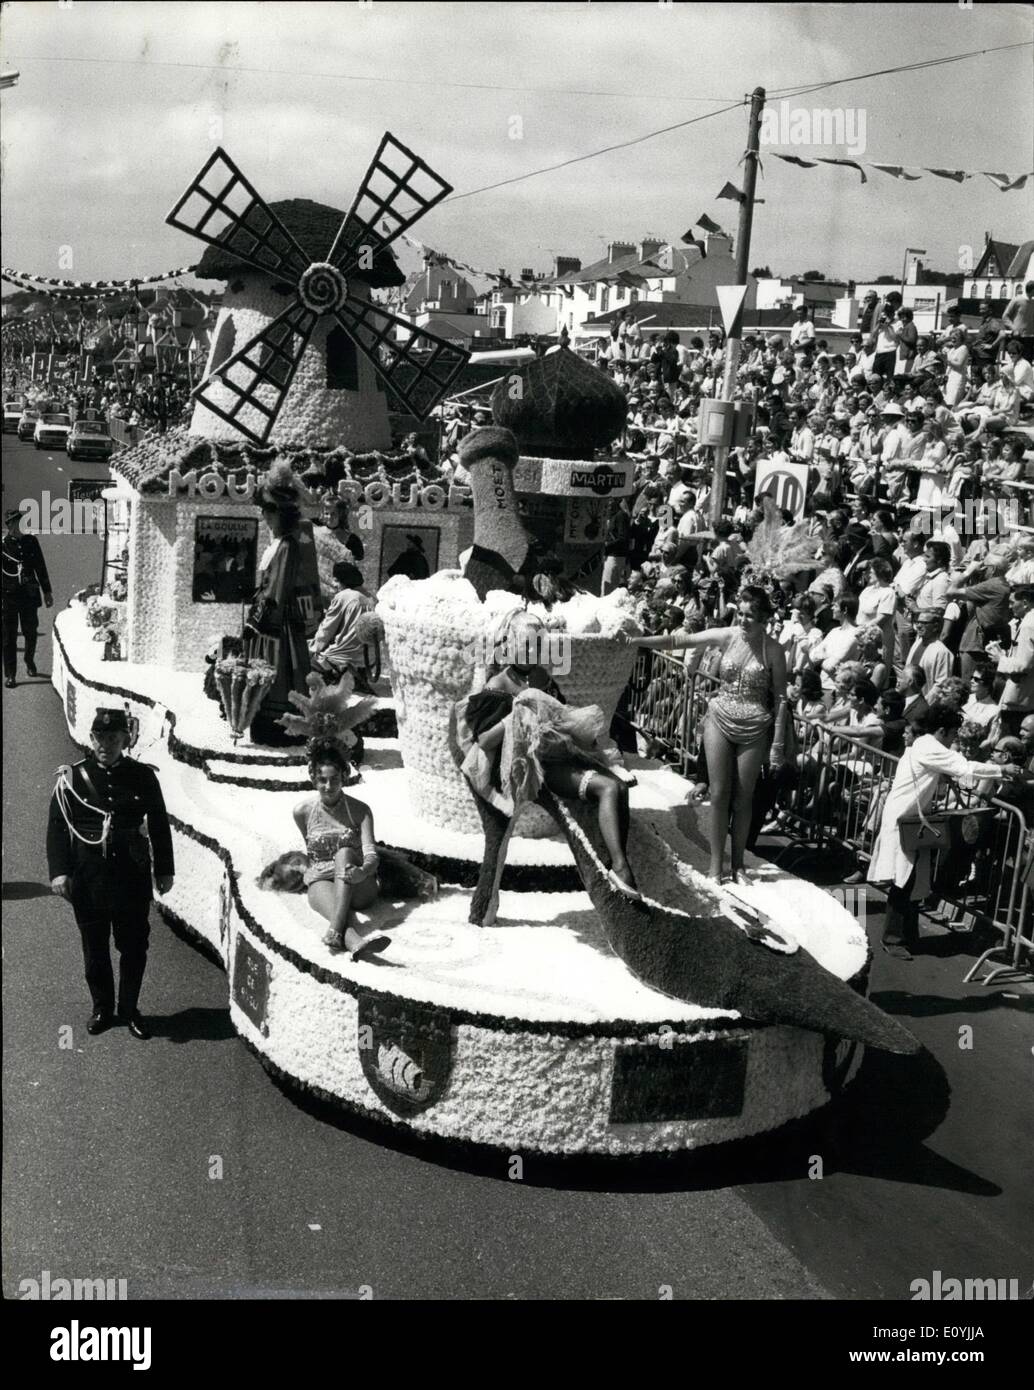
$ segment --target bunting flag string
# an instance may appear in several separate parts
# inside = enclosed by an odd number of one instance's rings
[[[93,291],[116,290],[123,290],[129,287],[150,284],[191,273],[196,269],[196,265],[166,271],[152,276],[142,277],[134,277],[122,280],[110,280],[80,281],[43,276],[27,272],[22,272],[6,267],[0,267],[0,273],[5,278],[15,278],[30,281],[42,286],[50,286],[56,289]]]
[[[22,290],[64,301],[83,301],[113,299],[125,294],[132,285],[119,289],[94,290],[88,289],[66,289],[40,284],[0,269],[0,278]]]
[[[865,168],[875,169],[892,177],[909,181],[916,181],[927,174],[958,183],[971,179],[981,177],[985,178],[1002,192],[1016,191],[1023,188],[1029,180],[1034,179],[1034,171],[1017,177],[999,172],[954,170],[924,166],[902,166],[885,163],[864,162],[843,158],[816,157],[812,159],[770,151],[774,157],[801,168],[812,169],[821,164],[842,166],[857,169],[861,177],[862,184],[868,183]],[[723,192],[720,196],[729,196]]]
[[[398,239],[404,242],[412,248],[430,257],[440,264],[451,266],[455,269],[486,278],[498,284],[508,286],[512,284],[511,279],[504,272],[485,270],[460,261],[421,242],[405,233],[401,233]]]

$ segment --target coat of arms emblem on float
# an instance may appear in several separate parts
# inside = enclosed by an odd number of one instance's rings
[[[386,1107],[401,1118],[412,1116],[433,1106],[445,1092],[452,1071],[452,1027],[447,1011],[394,1000],[383,1000],[364,994],[358,999],[358,1046],[363,1072],[373,1091]]]

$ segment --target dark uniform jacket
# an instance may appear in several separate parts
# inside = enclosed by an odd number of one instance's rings
[[[107,858],[114,867],[123,862],[129,871],[149,872],[149,854],[140,829],[145,819],[153,858],[153,873],[159,878],[174,875],[174,861],[170,826],[158,778],[151,768],[124,755],[112,766],[104,769],[92,755],[73,766],[71,781],[76,796],[69,796],[65,803],[76,829],[93,841],[100,837],[103,813],[112,812],[112,823],[107,856],[101,846],[87,845],[70,833],[55,795],[51,798],[47,837],[49,878],[74,874],[86,859]]]
[[[36,587],[45,595],[52,592],[48,573],[38,539],[32,535],[19,534],[13,537],[5,535],[2,542],[2,589],[4,594],[24,595]]]

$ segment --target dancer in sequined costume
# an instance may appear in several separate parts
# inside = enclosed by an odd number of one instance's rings
[[[723,650],[719,671],[720,687],[709,703],[703,738],[711,789],[710,857],[709,876],[721,883],[730,806],[732,811],[731,879],[735,882],[744,882],[744,855],[750,828],[754,790],[767,755],[773,770],[783,765],[787,715],[785,658],[779,643],[765,631],[773,610],[765,589],[747,585],[739,595],[736,626],[694,633],[682,632],[637,639],[637,646],[673,652],[699,646],[717,646]]]

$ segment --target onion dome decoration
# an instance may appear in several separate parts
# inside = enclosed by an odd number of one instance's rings
[[[628,408],[624,394],[605,374],[568,349],[562,347],[509,372],[496,386],[492,399],[493,423],[514,431],[523,453],[558,458],[591,458],[594,450],[609,444],[622,433]]]

